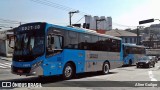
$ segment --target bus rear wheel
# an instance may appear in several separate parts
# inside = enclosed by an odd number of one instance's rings
[[[63,71],[63,75],[62,75],[64,79],[71,79],[73,77],[74,73],[73,65],[71,63],[67,63],[64,67]]]
[[[102,69],[102,74],[104,75],[109,73],[109,63],[108,62],[104,62]]]

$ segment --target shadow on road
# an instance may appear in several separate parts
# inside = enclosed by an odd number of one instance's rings
[[[118,68],[129,67],[133,67],[137,65],[124,65]]]
[[[90,77],[99,76],[105,76],[100,73],[102,72],[86,72],[88,73],[77,74],[75,78],[73,79],[78,79]],[[119,72],[117,72],[109,72],[109,74],[115,74]]]
[[[23,83],[40,83],[44,84],[53,83],[65,81],[67,81],[63,79],[62,76],[46,76],[44,77],[33,77],[19,78],[15,79],[1,80],[0,82],[8,82]],[[100,74],[100,72],[91,72],[87,73],[78,74],[72,79],[80,79],[90,77],[98,76],[102,76],[104,75]],[[118,72],[116,72],[111,72],[108,74],[114,74]]]

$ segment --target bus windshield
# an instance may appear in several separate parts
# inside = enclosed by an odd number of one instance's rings
[[[45,48],[44,50],[45,46],[45,23],[28,23],[30,24],[25,24],[18,27],[14,29],[15,43],[13,56],[13,60],[16,61],[24,61],[26,62],[31,61],[44,54]]]
[[[26,33],[22,34],[16,35],[15,48],[14,56],[15,55],[19,55],[17,56],[22,55],[24,56],[25,55],[39,55],[43,53],[44,51],[44,38],[43,36],[39,36],[35,34],[31,33],[33,34]]]

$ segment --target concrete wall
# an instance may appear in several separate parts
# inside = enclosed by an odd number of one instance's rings
[[[99,19],[105,19],[105,21],[97,22],[97,29],[102,30],[112,30],[112,18],[111,17],[99,16],[101,17],[97,16],[92,16],[94,17],[90,16],[87,16],[86,14],[85,19],[85,23],[89,23],[90,25],[89,29],[97,30],[96,29],[96,20]]]
[[[0,31],[0,56],[12,56],[13,52],[13,49],[8,46],[9,40],[7,39],[7,35],[13,35],[13,32],[4,31]],[[14,43],[12,41],[11,45],[13,46]]]
[[[3,56],[7,56],[6,53],[6,47],[5,40],[1,40],[0,38],[0,55]]]
[[[160,56],[160,49],[146,49],[146,55],[151,55]]]

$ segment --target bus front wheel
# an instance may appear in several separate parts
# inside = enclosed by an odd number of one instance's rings
[[[67,63],[64,67],[63,72],[63,78],[66,79],[71,79],[73,76],[74,72],[73,65],[71,63]]]
[[[108,62],[104,62],[102,70],[102,74],[104,74],[104,75],[109,73],[109,63]]]

